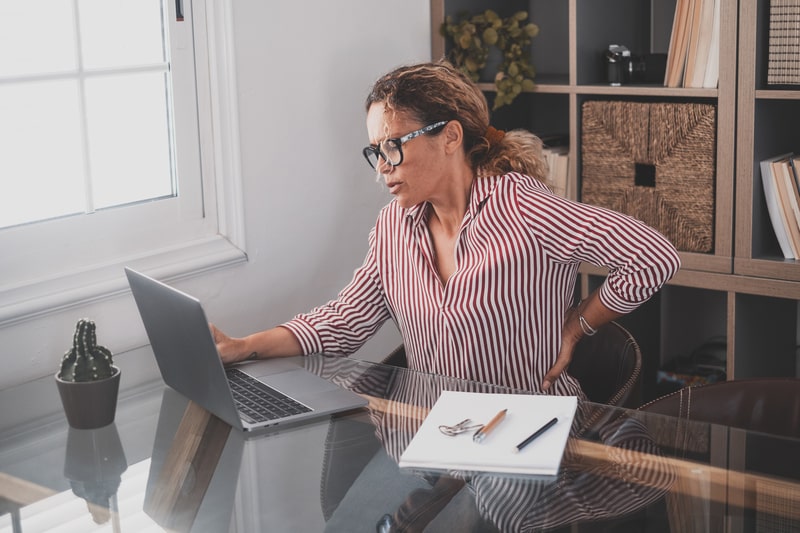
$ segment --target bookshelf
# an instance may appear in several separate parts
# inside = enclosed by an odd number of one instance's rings
[[[728,379],[797,375],[797,302],[800,298],[800,262],[783,260],[769,224],[758,172],[758,158],[769,152],[799,150],[795,126],[800,118],[800,91],[766,87],[766,28],[769,0],[748,1],[720,0],[719,84],[717,88],[669,88],[659,84],[609,86],[601,55],[611,43],[626,45],[634,54],[667,52],[677,0],[511,0],[502,4],[485,0],[431,0],[432,58],[442,58],[448,48],[438,29],[446,16],[490,8],[505,16],[524,9],[541,30],[533,42],[531,53],[536,72],[534,89],[519,96],[516,102],[493,113],[491,122],[499,128],[523,127],[541,135],[556,133],[568,134],[570,146],[570,197],[581,200],[581,108],[588,100],[620,100],[636,102],[691,102],[715,104],[717,110],[713,245],[711,253],[681,252],[683,268],[656,298],[622,320],[641,344],[645,358],[645,398],[652,397],[656,368],[675,356],[682,356],[709,338],[727,337],[726,359]],[[585,295],[603,280],[604,271],[587,265],[582,270],[579,290]],[[493,84],[480,84],[491,104]]]

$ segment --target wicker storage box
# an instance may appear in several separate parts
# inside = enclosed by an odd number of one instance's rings
[[[713,251],[716,110],[714,105],[687,103],[652,103],[605,101],[587,101],[582,106],[582,202],[606,207],[632,216],[659,230],[681,251],[708,252]]]

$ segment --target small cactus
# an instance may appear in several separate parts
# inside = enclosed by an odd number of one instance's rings
[[[81,319],[77,323],[73,339],[73,346],[63,356],[59,378],[65,381],[83,382],[103,379],[111,377],[114,373],[112,354],[107,348],[96,344],[96,327],[93,321],[86,319]]]

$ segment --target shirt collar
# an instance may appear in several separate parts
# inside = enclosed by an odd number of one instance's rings
[[[427,210],[428,202],[423,202],[410,208],[406,209],[405,220],[413,226],[415,227],[425,221],[426,215]]]
[[[473,182],[468,209],[471,218],[475,218],[488,199],[494,192],[502,176],[486,176],[476,178]]]

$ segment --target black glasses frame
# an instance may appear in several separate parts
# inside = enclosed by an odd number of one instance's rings
[[[372,169],[377,169],[370,158],[371,155],[374,156],[376,161],[381,158],[388,164],[393,167],[399,166],[403,161],[404,156],[402,149],[402,145],[415,138],[429,133],[446,125],[448,121],[440,121],[414,131],[398,138],[389,138],[377,145],[369,145],[362,150],[363,155]],[[384,143],[391,143],[395,145],[399,153],[399,161],[396,163],[392,163],[385,154],[381,151],[380,146]]]

